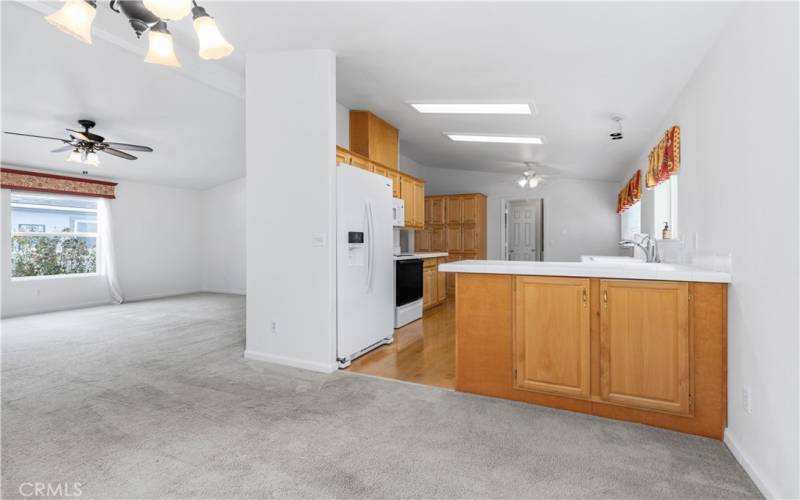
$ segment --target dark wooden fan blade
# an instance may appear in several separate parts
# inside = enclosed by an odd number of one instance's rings
[[[128,150],[148,152],[153,152],[153,148],[146,146],[138,145],[122,143],[114,142],[106,142],[107,145],[116,149],[123,150]]]
[[[65,139],[53,137],[29,134],[10,132],[4,132],[5,134],[21,136],[26,137],[30,137],[46,139],[57,140],[63,142],[68,143],[69,141]]]
[[[129,160],[136,160],[137,157],[110,147],[103,148],[99,150],[99,151],[112,155]]]
[[[62,152],[71,150],[75,147],[71,145],[67,145],[65,146],[64,146],[51,150],[52,153],[55,153]]]

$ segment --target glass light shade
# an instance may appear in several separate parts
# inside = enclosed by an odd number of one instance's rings
[[[89,152],[86,156],[86,158],[84,161],[85,164],[94,166],[98,166],[100,163],[97,153],[93,152]]]
[[[524,177],[518,180],[519,187],[525,187],[528,181],[527,178]]]
[[[69,155],[66,161],[78,163],[83,163],[83,154],[78,149],[72,151]]]
[[[181,19],[190,13],[192,6],[192,0],[144,0],[143,2],[144,6],[156,16],[164,20],[177,20]]]
[[[529,186],[531,189],[537,187],[539,182],[538,178],[534,177],[529,180]]]
[[[46,21],[68,34],[85,43],[92,44],[91,33],[91,26],[96,14],[96,10],[94,7],[83,0],[64,0],[65,5],[56,12],[45,17]]]
[[[148,33],[149,49],[144,61],[148,63],[177,67],[181,66],[174,52],[173,41],[171,34],[159,31],[155,31],[151,29]]]
[[[198,37],[199,45],[199,56],[206,60],[223,58],[229,55],[234,51],[234,47],[223,37],[218,28],[214,19],[207,15],[194,18],[193,25]]]

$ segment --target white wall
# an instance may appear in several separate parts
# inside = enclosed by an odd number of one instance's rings
[[[618,254],[619,220],[615,212],[618,188],[616,183],[610,182],[552,178],[532,190],[519,188],[517,181],[520,175],[422,167],[414,161],[410,166],[418,172],[411,174],[426,180],[426,195],[450,194],[479,192],[487,195],[487,258],[500,259],[502,255],[501,229],[502,199],[543,198],[544,226],[544,261],[577,261],[582,254],[603,255],[614,255]]]
[[[117,199],[112,201],[113,224],[119,280],[126,300],[132,300],[199,291],[201,286],[199,271],[201,262],[199,221],[197,215],[200,209],[200,195],[198,191],[124,181],[117,186]],[[9,190],[3,189],[0,194],[2,201],[2,224],[0,241],[2,264],[2,317],[4,317],[108,303],[110,298],[105,280],[98,276],[40,279],[12,282],[10,275],[10,226]]]
[[[343,105],[336,103],[336,144],[341,147],[349,149],[349,116],[350,110]]]
[[[212,292],[246,294],[246,232],[245,225],[246,203],[246,178],[242,178],[202,191],[201,208],[202,290]]]
[[[278,52],[248,55],[246,65],[246,113],[247,211],[246,220],[247,280],[246,357],[322,371],[335,371],[335,179],[334,156],[336,140],[335,55],[327,50]],[[315,246],[313,240],[318,233],[328,239],[324,246]],[[272,331],[273,320],[277,326],[277,332]]]
[[[741,7],[682,92],[651,140],[654,145],[667,126],[681,125],[682,164],[679,179],[678,229],[692,251],[696,233],[699,252],[732,253],[733,281],[729,289],[728,317],[728,413],[727,444],[768,497],[797,498],[800,494],[798,464],[798,391],[798,104],[798,5],[794,3],[746,3]],[[652,228],[651,192],[643,193],[643,221],[646,231]],[[743,410],[743,389],[752,390],[752,414]],[[647,150],[638,163],[645,166]]]

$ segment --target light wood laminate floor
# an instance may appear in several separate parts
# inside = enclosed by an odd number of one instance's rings
[[[454,299],[450,296],[446,302],[425,312],[422,318],[395,331],[395,340],[393,344],[383,346],[353,361],[347,370],[381,377],[453,389],[455,380],[455,354]]]

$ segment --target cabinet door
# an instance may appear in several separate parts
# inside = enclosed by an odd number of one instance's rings
[[[400,174],[400,198],[402,198],[404,202],[405,212],[405,227],[415,227],[414,210],[414,197],[413,180]]]
[[[393,196],[395,198],[401,198],[400,189],[400,178],[399,174],[395,171],[387,169],[386,174],[388,178],[392,180],[392,184]]]
[[[462,232],[460,226],[447,226],[446,230],[447,238],[447,250],[450,252],[462,252]]]
[[[449,272],[451,273],[446,273],[446,288],[448,293],[454,293],[455,289],[455,273]],[[459,261],[464,259],[458,254],[451,254],[446,257],[446,262],[454,262]]]
[[[462,223],[468,223],[473,224],[477,223],[477,219],[478,215],[477,206],[478,200],[476,196],[471,196],[462,198]]]
[[[424,229],[422,230],[417,230],[415,233],[415,250],[419,252],[427,251],[431,251],[431,229]]]
[[[424,187],[424,183],[419,181],[414,181],[413,187],[414,191],[415,222],[418,227],[423,227],[425,223],[425,206]]]
[[[446,275],[450,273],[439,272],[437,269],[437,302],[443,302],[446,298],[447,292]],[[446,259],[443,257],[437,259],[437,266],[446,263]]]
[[[639,408],[685,414],[690,412],[690,349],[688,284],[680,282],[609,280],[600,280],[601,305],[600,354],[600,383],[601,397],[609,401]]]
[[[431,230],[431,247],[430,247],[432,251],[446,251],[447,249],[445,230],[443,226],[432,226],[430,232]]]
[[[460,224],[462,220],[462,199],[458,197],[446,197],[447,203],[446,207],[447,217],[447,224]]]
[[[464,252],[478,252],[478,231],[477,227],[469,225],[471,226],[462,226],[462,248]]]
[[[590,331],[589,278],[560,278],[519,276],[515,283],[514,332],[514,387],[519,389],[544,392],[584,399],[590,398]]]
[[[432,202],[430,198],[425,198],[424,205],[424,214],[425,212],[424,220],[424,224],[427,228],[431,223],[431,210]]]
[[[430,223],[436,225],[441,225],[445,224],[445,202],[444,198],[438,197],[429,198],[431,201],[431,212]]]
[[[437,285],[436,268],[435,267],[425,267],[423,270],[423,308],[427,308],[436,303],[437,293],[436,287]]]

